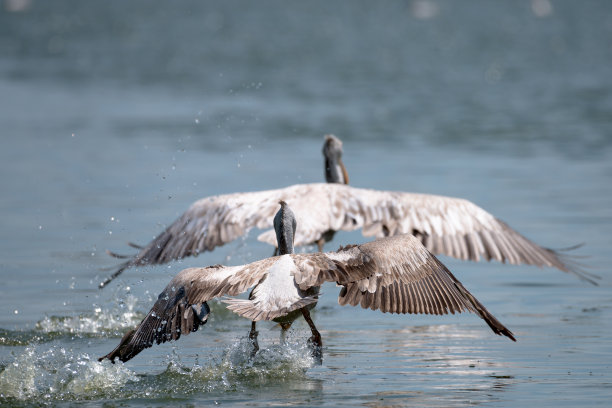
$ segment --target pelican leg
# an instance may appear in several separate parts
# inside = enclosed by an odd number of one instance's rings
[[[320,365],[322,362],[322,343],[321,336],[319,332],[311,319],[309,311],[305,308],[301,308],[302,315],[310,327],[313,336],[309,339],[309,343],[312,348],[312,355]]]
[[[319,252],[323,252],[323,248],[325,243],[331,241],[335,235],[335,231],[331,230],[326,230],[317,241],[315,241],[318,247]]]
[[[281,323],[280,326],[281,326],[280,341],[281,345],[287,344],[286,343],[286,339],[287,333],[291,326],[291,323]]]
[[[320,239],[316,241],[316,243],[318,247],[318,252],[323,252],[323,247],[325,243],[326,242],[324,238],[320,238]]]
[[[256,353],[259,349],[257,337],[258,336],[258,332],[256,329],[256,322],[252,320],[252,324],[251,329],[249,333],[249,338],[251,341],[253,345],[253,349],[251,353],[251,358],[254,358]]]

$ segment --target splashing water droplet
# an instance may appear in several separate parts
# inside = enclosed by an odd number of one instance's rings
[[[14,361],[0,373],[0,393],[3,399],[7,397],[22,400],[35,401],[38,405],[41,399],[49,401],[59,401],[85,399],[117,392],[117,390],[130,381],[136,382],[140,381],[136,375],[124,366],[112,364],[108,361],[101,363],[94,361],[86,354],[75,354],[71,351],[55,346],[48,348],[38,345],[26,347],[23,353],[14,357]]]

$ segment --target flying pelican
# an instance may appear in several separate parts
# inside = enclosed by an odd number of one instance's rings
[[[405,313],[445,314],[466,311],[473,312],[482,318],[496,334],[506,336],[516,342],[513,333],[502,324],[455,278],[451,272],[412,235],[398,235],[359,245],[349,245],[336,252],[295,254],[293,248],[297,221],[287,203],[280,201],[281,207],[275,215],[273,222],[280,255],[243,265],[185,269],[175,276],[160,295],[148,314],[136,328],[125,334],[117,347],[98,361],[109,359],[113,362],[117,357],[125,363],[144,349],[188,334],[207,322],[210,310],[206,302],[218,297],[239,295],[254,286],[248,299],[223,298],[230,310],[252,321],[249,337],[253,340],[254,352],[258,351],[256,321],[272,320],[281,324],[283,333],[301,314],[309,325],[312,333],[310,340],[314,357],[320,361],[322,354],[322,338],[308,312],[318,301],[319,287],[325,282],[335,282],[342,287],[338,300],[339,304],[357,306],[393,313]]]
[[[579,268],[557,251],[537,245],[511,228],[505,223],[471,202],[463,199],[433,195],[355,188],[348,186],[348,174],[342,160],[342,141],[333,135],[326,135],[323,150],[327,183],[298,184],[281,189],[211,196],[196,201],[176,220],[145,247],[139,247],[139,252],[120,265],[114,273],[98,286],[102,288],[129,267],[164,263],[212,250],[245,234],[252,228],[269,229],[279,200],[283,200],[295,209],[301,227],[295,235],[295,246],[302,246],[317,243],[320,253],[325,241],[331,240],[335,231],[342,230],[349,231],[361,228],[364,236],[382,237],[408,233],[417,236],[430,252],[478,262],[481,258],[514,264],[527,264],[557,268],[596,285],[593,279],[598,277]],[[258,236],[259,240],[276,246],[275,232],[271,229]],[[108,252],[115,257],[126,257]]]

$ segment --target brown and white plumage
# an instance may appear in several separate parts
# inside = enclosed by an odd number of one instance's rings
[[[177,340],[181,334],[188,334],[206,322],[209,309],[206,302],[216,297],[235,296],[254,286],[249,299],[225,299],[232,311],[253,321],[276,319],[316,302],[318,297],[310,291],[326,282],[335,282],[342,287],[338,300],[340,304],[360,305],[365,308],[392,313],[408,313],[443,314],[470,311],[481,317],[495,333],[515,340],[513,334],[502,324],[453,276],[451,272],[412,235],[398,235],[363,244],[345,247],[336,252],[282,255],[239,266],[217,266],[185,269],[175,276],[161,294],[151,310],[136,329],[126,334],[119,344],[112,352],[101,358],[129,360],[145,348],[170,340]]]
[[[511,228],[505,223],[471,202],[463,199],[432,195],[364,189],[341,184],[314,183],[295,185],[282,189],[212,196],[197,201],[180,217],[135,256],[122,265],[118,272],[135,265],[158,264],[212,250],[245,234],[253,228],[268,229],[272,227],[271,221],[280,199],[286,201],[295,211],[300,228],[296,231],[295,246],[311,245],[331,231],[362,229],[364,235],[379,237],[407,234],[416,235],[431,252],[466,260],[478,261],[482,259],[511,263],[554,267],[593,283],[594,276],[567,262],[559,252],[537,245]],[[262,241],[276,246],[274,231],[270,230],[257,237]]]

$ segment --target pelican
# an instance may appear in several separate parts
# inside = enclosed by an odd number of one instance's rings
[[[126,333],[116,348],[100,359],[128,361],[144,349],[196,331],[207,322],[210,311],[207,301],[221,296],[230,310],[252,321],[249,337],[253,342],[254,352],[258,351],[256,321],[271,320],[279,322],[284,333],[301,314],[312,331],[311,343],[313,356],[320,362],[322,355],[322,340],[309,312],[318,300],[319,287],[325,282],[336,282],[341,288],[338,300],[339,304],[356,306],[393,313],[404,314],[408,313],[443,314],[470,311],[481,317],[495,333],[516,341],[512,332],[501,323],[455,278],[451,272],[412,235],[396,235],[360,245],[349,245],[336,252],[295,254],[293,245],[296,234],[296,218],[286,202],[280,201],[281,206],[273,220],[280,255],[239,266],[212,266],[205,268],[189,268],[178,273],[164,289],[147,315],[136,328]],[[240,294],[253,287],[248,299],[226,298]]]
[[[541,267],[554,267],[596,285],[594,278],[600,278],[583,270],[558,251],[539,246],[517,232],[505,223],[471,202],[463,199],[434,195],[365,189],[348,186],[348,174],[342,160],[342,141],[333,135],[326,135],[323,150],[327,183],[298,184],[281,189],[220,195],[200,199],[145,247],[139,247],[139,252],[120,265],[114,273],[98,286],[102,288],[129,267],[164,263],[212,250],[242,236],[255,227],[269,230],[258,236],[259,240],[276,246],[275,234],[271,224],[279,199],[287,202],[296,212],[300,226],[295,237],[295,246],[317,244],[320,253],[325,242],[331,240],[335,231],[349,231],[361,228],[364,236],[384,237],[399,234],[413,234],[434,254],[442,254],[464,260],[478,261],[484,259],[513,264],[529,264]],[[108,252],[115,257],[125,257]]]

